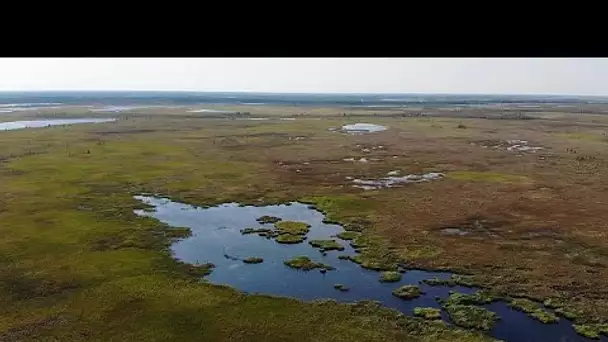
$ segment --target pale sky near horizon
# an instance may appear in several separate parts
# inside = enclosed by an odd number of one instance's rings
[[[0,91],[55,90],[156,90],[285,92],[330,93],[460,93],[608,95],[608,58],[554,58],[550,59],[462,58],[194,58],[0,58]]]

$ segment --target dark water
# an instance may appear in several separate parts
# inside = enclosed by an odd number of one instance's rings
[[[38,128],[50,126],[63,125],[79,124],[88,123],[101,123],[115,121],[116,119],[83,118],[85,119],[48,119],[42,120],[20,121],[4,122],[0,122],[0,131],[5,130],[11,130],[29,128]]]
[[[343,230],[340,226],[322,223],[324,215],[304,204],[298,203],[260,207],[246,206],[242,207],[235,203],[225,204],[209,208],[199,208],[161,198],[135,196],[139,200],[154,207],[154,211],[136,210],[137,215],[152,217],[172,226],[192,228],[193,236],[174,243],[172,250],[176,258],[191,263],[212,262],[217,266],[207,278],[212,283],[229,285],[248,293],[260,293],[294,297],[304,300],[331,298],[341,302],[353,302],[361,300],[376,300],[391,308],[410,314],[416,306],[440,308],[435,296],[446,298],[451,290],[464,293],[472,293],[477,290],[463,287],[432,287],[418,282],[432,277],[447,278],[451,274],[416,270],[408,270],[398,283],[382,283],[378,281],[380,273],[364,269],[351,261],[338,259],[338,254],[355,255],[348,242],[335,238],[345,247],[345,251],[328,251],[326,257],[306,242],[293,245],[280,244],[255,234],[241,235],[240,229],[260,226],[255,219],[264,215],[277,216],[285,220],[302,221],[312,225],[306,239],[328,239]],[[520,312],[509,309],[505,303],[497,302],[484,306],[500,315],[501,319],[490,333],[494,337],[507,341],[521,342],[556,341],[589,341],[576,333],[565,318],[554,324],[543,324]],[[282,262],[299,255],[305,255],[316,261],[332,265],[337,269],[323,274],[316,270],[306,272],[287,267]],[[425,294],[415,300],[402,300],[392,295],[391,290],[406,284],[417,284]],[[245,264],[240,260],[252,256],[265,258],[261,264]],[[340,283],[351,289],[347,292],[336,291],[332,285]],[[447,314],[442,312],[444,319],[449,322]],[[261,225],[270,228],[271,224]],[[601,341],[608,341],[604,336]]]

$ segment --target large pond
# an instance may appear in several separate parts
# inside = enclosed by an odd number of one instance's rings
[[[79,124],[90,123],[100,123],[116,121],[116,119],[112,118],[105,119],[97,118],[84,118],[80,119],[48,119],[40,120],[22,121],[0,122],[0,131],[5,130],[11,130],[29,128],[38,128],[50,126],[65,125]]]
[[[363,300],[373,300],[410,315],[415,307],[441,307],[435,297],[448,298],[450,290],[470,294],[478,289],[464,287],[430,286],[420,281],[435,277],[446,280],[451,274],[407,269],[399,282],[385,283],[379,281],[380,273],[362,268],[351,260],[338,259],[339,255],[357,255],[348,242],[334,236],[344,231],[341,226],[323,223],[324,215],[305,204],[294,202],[289,204],[266,206],[240,206],[235,202],[207,208],[201,208],[172,201],[168,199],[146,196],[135,196],[139,200],[151,206],[149,210],[135,210],[136,214],[155,218],[173,227],[189,227],[193,235],[175,242],[170,248],[177,259],[193,264],[210,262],[216,265],[212,273],[205,277],[212,283],[229,285],[245,293],[260,293],[299,298],[303,300],[332,299],[342,302],[353,302]],[[496,302],[482,306],[498,314],[501,318],[489,334],[502,340],[518,342],[559,341],[588,341],[573,330],[571,322],[561,317],[558,323],[544,324],[531,318],[524,313],[510,309],[505,302]],[[284,221],[300,221],[311,225],[305,241],[297,244],[281,244],[256,234],[242,235],[241,230],[245,228],[272,228],[273,224],[259,224],[256,219],[265,215],[279,217]],[[304,271],[286,267],[284,261],[304,254],[314,261],[330,265],[336,269],[322,273],[318,270]],[[406,284],[419,285],[423,295],[411,300],[404,300],[392,295],[392,290]],[[317,239],[334,239],[344,247],[343,251],[329,251],[324,255],[306,242]],[[242,260],[249,257],[262,257],[264,261],[258,264],[246,264]],[[345,292],[334,289],[334,284],[342,284],[350,289]],[[442,319],[451,322],[446,312],[442,310]]]

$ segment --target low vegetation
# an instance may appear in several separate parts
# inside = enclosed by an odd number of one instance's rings
[[[489,172],[467,171],[455,171],[447,174],[447,177],[453,179],[457,180],[472,181],[489,182],[496,183],[510,183],[519,184],[531,182],[527,176],[519,175],[509,174],[497,172]]]
[[[273,224],[283,220],[279,217],[265,215],[256,219],[257,222],[261,224]]]
[[[304,222],[288,221],[281,221],[274,224],[276,229],[278,230],[279,234],[304,235],[309,232],[310,225]]]
[[[345,285],[341,284],[335,284],[334,287],[336,290],[343,292],[349,291],[349,287],[348,289]]]
[[[543,303],[546,307],[555,309],[564,307],[564,303],[562,299],[558,298],[548,298],[544,300]]]
[[[262,237],[266,237],[268,239],[275,238],[279,236],[279,233],[275,230],[270,230],[268,231],[262,231],[258,232],[258,235]]]
[[[545,299],[543,303],[546,307],[554,309],[554,311],[557,315],[562,316],[570,320],[575,320],[581,316],[580,310],[567,306],[562,298],[558,298],[552,297],[554,298],[549,298]]]
[[[246,228],[239,231],[244,235],[250,234],[254,234],[265,235],[271,232],[273,230],[266,228]]]
[[[595,339],[599,339],[601,335],[608,336],[608,322],[603,324],[573,324],[573,328],[574,328],[576,332],[585,337]]]
[[[172,239],[181,239],[186,238],[192,235],[192,231],[188,228],[180,227],[173,227],[169,229],[165,232],[166,237]]]
[[[555,309],[555,313],[566,318],[567,319],[571,320],[575,320],[581,316],[581,314],[579,310],[571,308],[560,307]]]
[[[552,313],[542,309],[538,304],[528,299],[522,298],[518,298],[512,300],[508,305],[512,308],[526,313],[531,317],[536,319],[543,323],[555,323],[560,319]]]
[[[312,240],[308,243],[312,246],[319,249],[322,252],[333,250],[343,251],[345,248],[335,240]]]
[[[447,279],[432,278],[423,280],[421,281],[424,283],[431,286],[446,286],[453,287],[458,285],[468,287],[480,287],[480,284],[476,281],[474,277],[472,276],[453,274]]]
[[[414,316],[421,317],[428,320],[440,320],[441,318],[441,310],[436,308],[426,307],[416,307],[413,312]]]
[[[281,234],[277,236],[276,237],[275,241],[282,244],[296,244],[301,243],[307,238],[303,235],[282,234]]]
[[[285,260],[284,264],[289,267],[306,271],[317,269],[333,270],[332,266],[312,261],[309,257],[305,256],[298,256],[286,261]]]
[[[345,231],[335,235],[339,238],[343,240],[353,240],[360,236],[361,234],[361,233],[353,231]]]
[[[439,302],[446,310],[455,324],[465,327],[483,330],[490,330],[498,318],[495,313],[475,305],[487,304],[499,299],[487,291],[479,291],[472,294],[465,294],[452,292],[447,299],[438,298]]]
[[[399,272],[391,271],[386,271],[381,273],[379,281],[382,282],[397,282],[401,280],[402,276]]]
[[[415,285],[404,285],[392,291],[392,294],[397,297],[408,300],[410,299],[419,298],[422,293],[419,287]]]
[[[187,264],[182,264],[186,269],[188,274],[197,277],[202,277],[211,274],[213,270],[216,266],[212,263],[203,263],[201,264],[193,264],[195,265]]]
[[[369,239],[364,236],[360,234],[359,235],[352,237],[354,238],[349,240],[351,240],[350,245],[354,248],[364,248],[368,247],[368,241]]]
[[[252,264],[256,264],[261,263],[265,260],[263,258],[259,257],[249,257],[243,260],[244,263]]]
[[[345,260],[349,260],[360,265],[363,268],[378,271],[394,271],[398,269],[396,262],[383,263],[382,261],[377,261],[374,259],[367,259],[370,257],[364,253],[366,252],[364,250],[363,253],[352,256],[340,255],[339,259]]]
[[[457,325],[466,328],[471,328],[481,330],[490,330],[495,325],[499,318],[495,313],[483,308],[471,305],[463,305],[457,304],[455,305],[448,305],[444,306],[452,321]]]
[[[500,299],[498,297],[487,291],[477,291],[476,293],[470,294],[457,293],[457,292],[450,293],[449,297],[445,300],[440,300],[441,303],[447,305],[478,305],[487,304]]]

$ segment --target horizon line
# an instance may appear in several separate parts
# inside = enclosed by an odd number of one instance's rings
[[[502,96],[568,96],[591,97],[608,97],[608,94],[586,94],[564,93],[494,93],[472,92],[380,92],[286,92],[264,91],[232,90],[177,90],[173,89],[167,90],[161,90],[121,89],[60,89],[56,90],[42,89],[16,90],[4,90],[0,89],[0,93],[22,93],[45,92],[49,93],[56,92],[123,92],[136,92],[143,93],[150,92],[193,93],[225,93],[248,94],[275,94],[280,95],[284,94],[291,95],[458,95],[481,96],[485,95]]]

